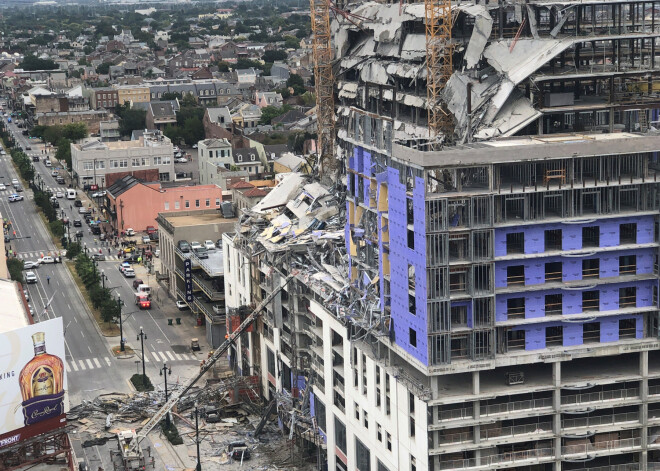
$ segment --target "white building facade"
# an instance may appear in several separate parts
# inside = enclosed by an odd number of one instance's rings
[[[222,167],[229,170],[234,163],[231,143],[226,139],[207,139],[198,142],[198,165],[200,176],[200,184],[215,184],[221,187],[221,179],[218,171],[218,167]]]

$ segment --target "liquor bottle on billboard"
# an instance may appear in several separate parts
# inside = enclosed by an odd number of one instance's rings
[[[64,405],[63,401],[64,393],[63,383],[64,379],[64,366],[62,361],[59,357],[46,353],[45,332],[36,332],[32,337],[35,355],[25,366],[18,377],[23,400],[22,404],[23,408],[24,422],[26,426],[60,415],[64,413]]]

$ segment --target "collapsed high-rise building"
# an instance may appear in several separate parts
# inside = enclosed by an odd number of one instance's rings
[[[255,303],[289,276],[295,275],[249,335],[245,334],[232,354],[243,374],[260,374],[268,397],[276,402],[282,425],[332,470],[558,470],[624,471],[660,469],[660,345],[658,341],[659,135],[660,88],[657,44],[660,33],[658,1],[456,2],[451,7],[451,41],[430,44],[426,26],[429,10],[424,3],[347,3],[334,22],[337,135],[336,156],[346,169],[336,187],[324,188],[299,176],[286,177],[260,205],[245,214],[237,234],[225,237],[227,292],[248,292]],[[443,52],[452,69],[433,104],[428,91],[429,52]],[[444,113],[451,126],[429,133],[429,104]]]

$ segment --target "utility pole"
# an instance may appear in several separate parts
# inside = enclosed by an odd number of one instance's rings
[[[168,373],[171,374],[171,368],[168,368],[167,364],[163,362],[163,367],[160,371],[160,375],[163,376],[164,374],[164,381],[165,399],[165,403],[167,403],[168,399],[167,377]],[[170,424],[170,416],[169,411],[166,415],[166,426],[169,430]]]
[[[117,296],[117,303],[119,311],[120,334],[120,351],[123,352],[125,351],[125,346],[123,334],[122,314],[121,310],[122,304],[120,293]]]
[[[146,384],[145,357],[144,356],[145,353],[144,350],[144,340],[148,338],[147,337],[146,333],[144,333],[142,325],[140,328],[140,332],[137,337],[137,340],[141,340],[142,360],[143,380],[143,384]]]

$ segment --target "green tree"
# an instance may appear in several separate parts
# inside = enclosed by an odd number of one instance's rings
[[[229,72],[230,70],[229,65],[227,62],[223,61],[219,61],[214,64],[218,67],[218,71],[221,72]]]
[[[188,145],[192,145],[197,143],[199,141],[204,139],[204,130],[202,121],[197,117],[187,118],[184,123],[183,136],[184,139]]]
[[[300,39],[297,38],[293,36],[286,36],[284,37],[285,41],[285,48],[290,49],[298,49],[300,45]]]
[[[276,117],[281,115],[288,111],[294,109],[289,105],[284,105],[281,107],[271,106],[267,106],[261,109],[262,114],[260,120],[260,124],[271,124],[271,120]]]
[[[68,169],[72,169],[71,144],[71,140],[67,138],[63,137],[58,140],[56,144],[57,150],[55,157],[59,162],[65,162]]]
[[[177,99],[181,100],[183,98],[182,97],[181,93],[177,92],[167,92],[162,95],[161,101],[165,101]]]
[[[169,124],[165,128],[163,132],[165,136],[169,138],[172,142],[176,144],[180,144],[183,138],[182,136],[181,129],[177,126]]]
[[[286,86],[292,88],[294,93],[293,94],[297,96],[305,93],[306,91],[303,78],[299,75],[295,74],[291,74],[287,80]]]
[[[63,132],[63,127],[59,125],[55,125],[53,126],[49,126],[43,131],[42,137],[45,141],[53,145],[55,145],[62,136]]]
[[[102,63],[96,67],[96,70],[97,74],[101,75],[105,75],[109,73],[109,69],[112,64],[107,62]]]
[[[72,260],[78,256],[82,251],[82,247],[80,243],[76,242],[73,242],[68,245],[67,250],[66,257]]]
[[[284,50],[276,49],[274,50],[268,50],[263,54],[262,59],[267,63],[272,63],[276,61],[282,61],[287,59],[287,54]]]
[[[23,268],[24,264],[22,260],[15,258],[7,258],[7,266],[10,276],[11,280],[16,281],[23,284]]]
[[[19,64],[19,68],[30,71],[33,70],[53,70],[58,69],[58,65],[53,61],[49,59],[40,59],[33,55],[26,55],[23,61]]]
[[[116,113],[121,117],[120,130],[122,135],[128,136],[135,130],[144,129],[146,125],[146,111],[144,110],[132,108],[129,103],[117,106]]]
[[[62,134],[63,137],[73,141],[77,140],[82,139],[88,136],[88,130],[86,124],[82,122],[76,123],[70,123],[64,126]]]
[[[59,238],[63,237],[65,232],[64,227],[64,226],[61,220],[56,220],[49,223],[50,228],[51,232],[55,237]]]

